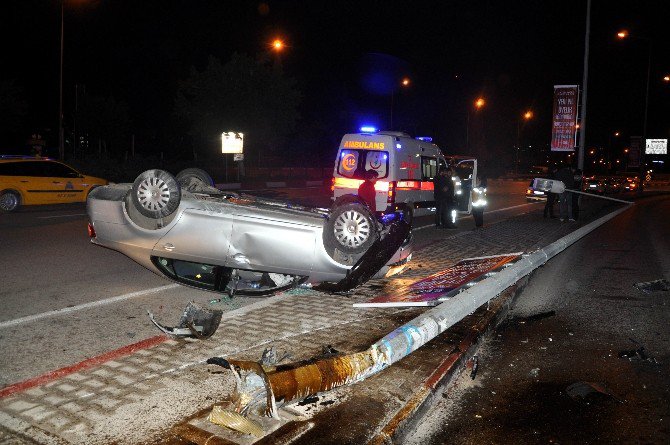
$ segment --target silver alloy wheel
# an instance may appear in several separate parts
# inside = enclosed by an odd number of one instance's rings
[[[346,247],[356,248],[361,246],[369,239],[372,229],[368,218],[363,214],[355,210],[348,210],[337,217],[334,224],[334,231],[335,237],[340,244]]]
[[[0,209],[7,212],[15,210],[19,205],[19,199],[17,195],[12,192],[4,192],[0,197]]]
[[[139,185],[137,191],[137,197],[141,206],[147,210],[156,211],[163,209],[168,203],[170,199],[170,190],[166,182],[160,178],[154,177],[147,177]]]

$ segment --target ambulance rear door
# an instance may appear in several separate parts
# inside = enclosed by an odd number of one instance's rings
[[[357,194],[359,186],[363,182],[365,171],[377,171],[376,196],[376,203],[377,211],[382,211],[386,209],[388,196],[391,166],[389,153],[392,148],[393,140],[391,136],[371,134],[346,134],[342,139],[334,167],[333,194],[334,199],[347,194]]]

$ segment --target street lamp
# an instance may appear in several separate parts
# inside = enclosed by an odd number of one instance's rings
[[[272,47],[275,52],[281,52],[284,48],[285,46],[284,42],[280,39],[275,39],[272,43]]]
[[[469,151],[469,128],[470,112],[470,108],[468,107],[466,111],[466,151]],[[486,103],[485,99],[483,97],[479,97],[474,101],[474,106],[476,110],[477,111],[484,107]]]
[[[645,150],[647,131],[648,104],[649,100],[649,95],[650,73],[651,67],[652,45],[652,39],[638,36],[633,37],[638,40],[646,41],[648,45],[647,75],[646,80],[645,97],[644,116],[642,136],[642,146],[640,149],[640,162],[639,160],[640,177],[642,178],[646,168],[645,163]],[[616,34],[619,39],[623,40],[630,37],[627,30],[622,30]],[[640,187],[637,192],[641,192],[643,188],[643,181],[640,181]]]
[[[666,82],[670,82],[670,76],[668,75],[667,75],[663,77],[663,81]]]
[[[533,118],[533,113],[531,110],[527,110],[522,116],[522,119],[517,120],[517,127],[516,150],[516,158],[515,171],[518,175],[519,160],[520,142],[520,137],[521,125],[524,124]]]
[[[394,114],[395,100],[394,98],[396,89],[398,85],[395,80],[391,90],[391,100],[390,127],[392,131],[394,128]],[[407,88],[411,84],[411,80],[407,77],[403,77],[399,83],[400,87]]]
[[[61,0],[60,4],[61,8],[61,16],[60,39],[60,54],[59,77],[59,152],[59,159],[64,161],[64,139],[63,116],[63,50],[64,46],[63,42],[64,38],[64,0]]]

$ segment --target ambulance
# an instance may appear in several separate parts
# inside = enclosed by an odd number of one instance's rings
[[[367,170],[377,171],[378,179],[375,185],[378,216],[383,218],[387,215],[400,212],[409,222],[415,217],[435,214],[434,187],[434,179],[441,167],[452,166],[456,173],[454,177],[458,212],[468,214],[473,211],[473,193],[475,197],[475,207],[485,205],[476,186],[477,170],[477,159],[468,157],[456,156],[445,156],[440,148],[428,137],[413,138],[406,133],[390,131],[374,131],[370,129],[362,128],[360,133],[346,134],[342,138],[334,165],[332,185],[333,200],[337,201],[349,195],[355,196]]]

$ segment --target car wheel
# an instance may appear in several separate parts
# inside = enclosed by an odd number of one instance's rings
[[[335,248],[347,254],[357,254],[365,251],[375,242],[378,237],[379,233],[376,219],[364,204],[357,202],[349,202],[335,207],[332,211],[329,219],[324,228],[324,244],[331,249]]]
[[[209,174],[203,170],[198,168],[188,168],[183,170],[176,175],[176,179],[182,187],[188,187],[192,179],[197,179],[201,181],[207,185],[214,187],[215,183]]]
[[[162,170],[155,169],[146,171],[139,175],[133,184],[131,191],[131,199],[134,206],[143,216],[155,219],[164,218],[170,215],[178,208],[181,198],[181,189],[176,179],[169,173]]]
[[[0,211],[5,212],[10,212],[15,210],[19,208],[21,204],[21,199],[20,195],[16,192],[11,190],[6,190],[0,193]]]

